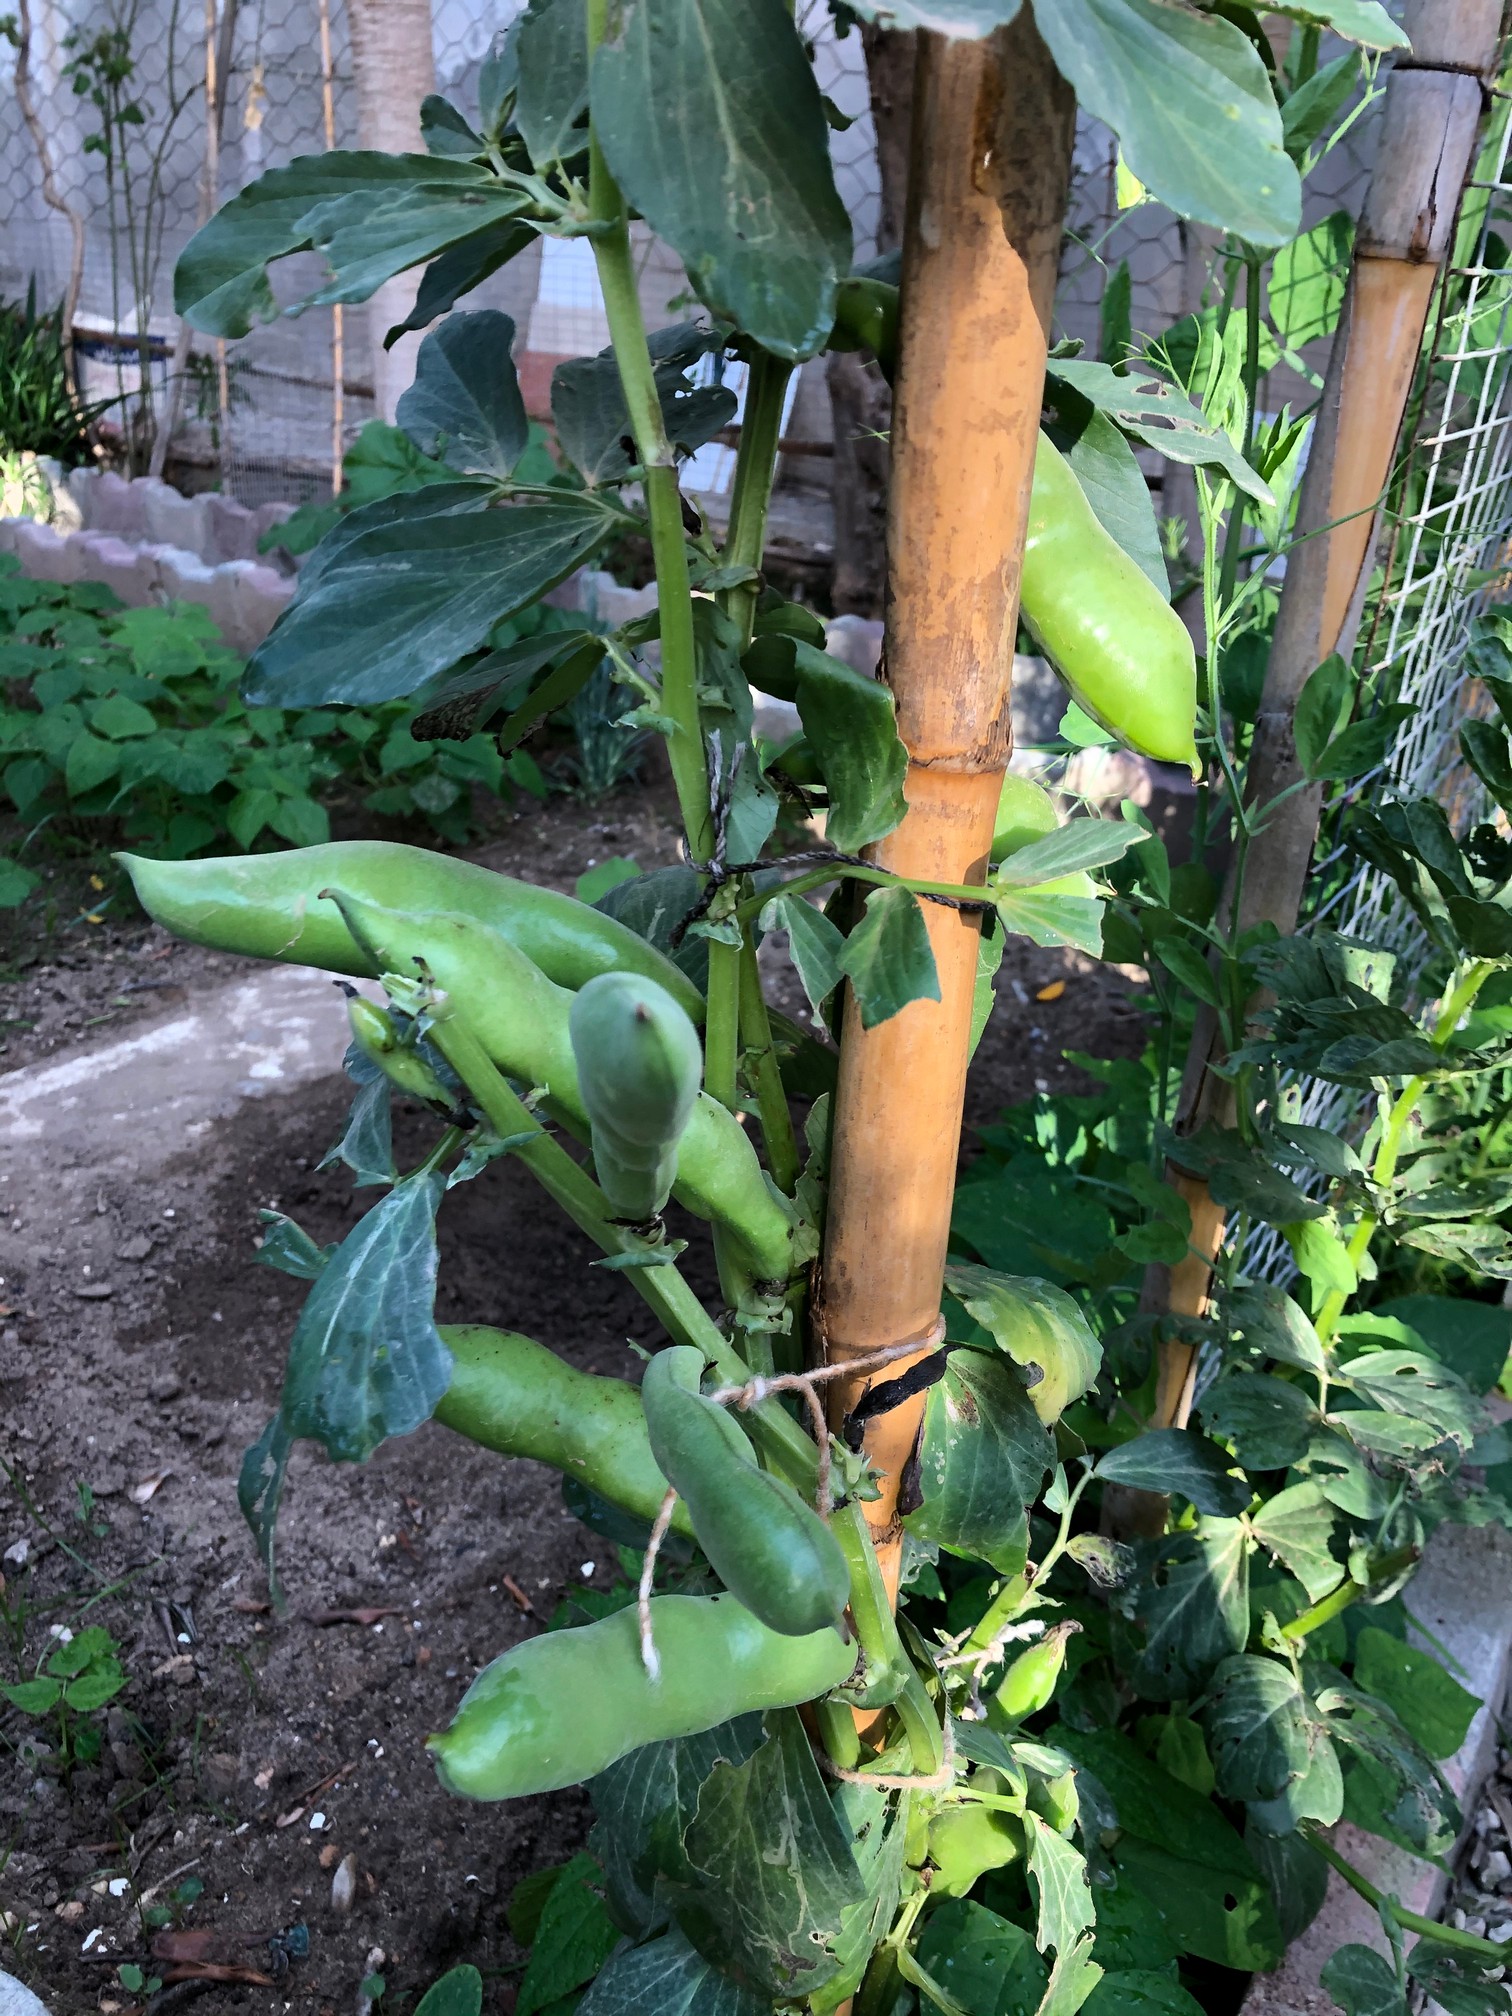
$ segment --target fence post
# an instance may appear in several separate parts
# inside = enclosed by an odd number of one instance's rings
[[[1374,559],[1379,516],[1440,270],[1447,254],[1462,191],[1473,162],[1483,102],[1483,81],[1498,49],[1503,0],[1410,0],[1404,24],[1414,47],[1396,63],[1387,80],[1377,164],[1360,219],[1351,277],[1327,372],[1298,507],[1298,544],[1292,548],[1248,766],[1245,800],[1253,807],[1270,802],[1302,778],[1292,727],[1297,700],[1312,671],[1333,652],[1352,652]],[[1268,920],[1283,934],[1294,931],[1317,837],[1323,786],[1303,783],[1250,842],[1236,921],[1241,931]],[[1213,1264],[1224,1237],[1224,1215],[1203,1182],[1168,1166],[1167,1177],[1193,1210],[1192,1248],[1177,1267],[1148,1269],[1142,1307],[1197,1318],[1207,1310]],[[1210,1067],[1217,1057],[1216,1020],[1204,1011],[1194,1031],[1177,1119],[1178,1132],[1233,1123],[1233,1091]],[[1154,1426],[1185,1425],[1196,1355],[1191,1345],[1162,1342]],[[1127,1509],[1146,1527],[1164,1501]]]
[[[879,863],[903,875],[958,882],[983,879],[1010,740],[1009,695],[1022,547],[1042,398],[1047,339],[1069,175],[1075,104],[1024,9],[1013,26],[981,41],[920,35],[903,274],[900,358],[894,407],[888,537],[890,587],[885,669],[910,757],[903,824],[873,851]],[[830,1199],[815,1341],[832,1364],[930,1334],[938,1318],[959,1138],[979,935],[977,918],[925,903],[942,1000],[916,1003],[868,1032],[847,997],[835,1108]],[[890,1589],[896,1592],[901,1549],[897,1491],[921,1421],[922,1397],[878,1418],[865,1444],[882,1477],[882,1498],[864,1507]],[[832,1420],[840,1419],[870,1381],[831,1385]]]

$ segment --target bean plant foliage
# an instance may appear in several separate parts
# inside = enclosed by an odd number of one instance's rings
[[[146,908],[200,941],[326,966],[351,981],[353,1113],[333,1153],[378,1200],[334,1249],[270,1214],[260,1258],[309,1283],[277,1415],[243,1462],[241,1499],[275,1589],[277,1511],[297,1441],[354,1462],[427,1420],[561,1470],[566,1503],[616,1543],[627,1577],[485,1667],[431,1748],[451,1790],[497,1800],[590,1780],[596,1823],[585,1852],[516,1890],[510,1929],[530,1951],[519,2010],[753,2016],[780,2008],[935,2016],[1195,2015],[1195,1985],[1272,1965],[1319,1905],[1341,1815],[1432,1858],[1460,1825],[1442,1770],[1478,1704],[1414,1638],[1401,1592],[1433,1526],[1506,1511],[1464,1478],[1506,1458],[1483,1408],[1507,1350],[1436,1294],[1375,1298],[1382,1252],[1419,1252],[1478,1280],[1511,1273],[1502,1179],[1423,1124],[1425,1097],[1512,1066],[1512,852],[1492,826],[1461,839],[1421,807],[1378,804],[1357,829],[1420,915],[1443,971],[1433,1014],[1379,953],[1327,934],[1228,941],[1203,859],[1178,864],[1139,817],[1059,819],[1046,794],[1006,795],[982,884],[911,884],[865,857],[905,816],[907,764],[890,690],[825,654],[823,625],[764,578],[763,529],[789,372],[828,347],[868,347],[890,371],[897,295],[886,274],[856,271],[809,54],[782,0],[533,0],[482,65],[477,123],[428,98],[422,154],[329,153],[270,172],[222,208],[180,258],[176,301],[197,328],[232,338],[279,311],[269,267],[314,250],[328,271],[308,302],[356,301],[419,266],[417,378],[318,538],[292,603],[244,674],[248,709],[407,708],[419,734],[473,735],[501,752],[607,675],[625,731],[666,738],[688,863],[622,879],[593,906],[415,849],[355,842],[245,859],[130,863]],[[847,988],[866,1029],[940,995],[923,905],[944,901],[981,919],[980,1036],[1006,937],[1143,961],[1168,1017],[1143,1061],[1100,1068],[1104,1092],[1005,1115],[960,1191],[937,1347],[815,1438],[806,1307],[823,1231],[834,1050],[764,1002],[755,945],[779,930],[820,1030]],[[1299,236],[1301,174],[1359,74],[1402,38],[1373,0],[1297,0],[1299,64],[1277,72],[1250,9],[1122,0],[1032,0],[1039,33],[1149,196],[1228,232],[1241,262],[1279,245],[1325,308],[1335,243]],[[1196,468],[1203,495],[1284,540],[1300,427],[1257,426],[1243,337],[1206,309],[1138,356],[1127,330],[1101,361],[1051,357],[1045,435],[1104,559],[1076,592],[1134,594],[1175,670],[1172,707],[1220,784],[1243,758],[1242,653],[1210,648],[1200,706],[1135,445],[1153,441]],[[450,1188],[516,1156],[645,1300],[667,1333],[644,1384],[586,1375],[517,1333],[435,1322],[436,1221]],[[1172,1029],[1199,1003],[1230,1019],[1245,1122],[1178,1145],[1250,1222],[1277,1226],[1297,1261],[1292,1293],[1232,1269],[1199,1338],[1213,1367],[1194,1426],[1147,1429],[1155,1338],[1136,1310],[1139,1268],[1187,1253],[1187,1206],[1163,1183]],[[554,450],[528,429],[503,315],[456,304],[541,235],[587,237],[596,257],[613,344],[554,373]],[[501,631],[627,533],[651,543],[659,607],[617,630]],[[903,1483],[904,1595],[894,1611],[869,1536],[868,1424],[923,1391],[924,1423]],[[678,485],[679,461],[731,421],[728,361],[750,366],[730,524],[721,539]],[[1282,1072],[1375,1089],[1380,1118],[1357,1145],[1287,1120]],[[1452,1934],[1411,1970],[1458,2011],[1505,2009],[1487,1942]],[[1020,0],[852,0],[846,16],[975,37],[1011,23]],[[697,312],[647,334],[630,249],[638,217],[683,259]],[[1309,712],[1316,775],[1366,767],[1350,671],[1324,667]],[[1329,1979],[1344,2009],[1406,2009],[1407,1973],[1347,1948]],[[710,1228],[724,1307],[704,1309],[661,1217],[670,1196]],[[395,1162],[394,1093],[432,1110],[436,1141],[417,1168]],[[1512,793],[1506,733],[1481,723],[1465,753],[1505,806]],[[752,686],[794,702],[803,732],[781,749],[755,735]],[[1134,1489],[1170,1500],[1147,1537],[1111,1538],[1109,1508]],[[1342,89],[1315,60],[1324,27],[1356,41]],[[1276,291],[1277,344],[1304,340],[1295,292]],[[1084,647],[1060,638],[1056,665],[1082,691]],[[1276,1004],[1263,1031],[1241,1009],[1262,980]],[[1072,740],[1118,731],[1070,711]]]

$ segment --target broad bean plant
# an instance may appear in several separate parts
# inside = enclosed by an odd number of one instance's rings
[[[1132,1348],[1048,1266],[963,1258],[946,1273],[944,1317],[923,1366],[891,1373],[883,1352],[854,1411],[828,1419],[806,1316],[824,1225],[832,1049],[766,1003],[756,945],[779,930],[817,1025],[848,988],[866,1029],[939,992],[921,904],[945,902],[981,919],[978,1036],[1008,935],[1100,955],[1109,872],[1149,838],[1133,820],[1061,819],[1043,790],[1010,776],[981,882],[911,883],[867,858],[904,817],[907,761],[889,688],[825,654],[823,624],[771,585],[761,563],[785,391],[795,365],[829,347],[859,347],[894,369],[897,271],[855,268],[810,55],[781,0],[535,0],[482,65],[477,120],[428,98],[422,155],[326,154],[266,174],[209,221],[178,264],[177,304],[199,327],[233,338],[276,311],[268,262],[314,248],[331,270],[315,301],[360,300],[401,269],[424,266],[410,328],[428,328],[397,422],[428,473],[340,513],[244,680],[248,704],[323,708],[407,701],[429,735],[491,727],[504,753],[604,672],[626,694],[625,729],[665,738],[687,859],[618,885],[596,907],[435,853],[359,841],[235,859],[128,862],[146,910],[199,943],[326,968],[351,982],[353,1113],[337,1153],[381,1198],[335,1249],[272,1217],[261,1258],[309,1281],[277,1414],[243,1463],[240,1496],[269,1573],[289,1451],[303,1438],[350,1462],[433,1418],[487,1447],[554,1465],[574,1505],[625,1544],[639,1584],[608,1614],[517,1644],[480,1672],[431,1748],[446,1786],[494,1801],[590,1782],[597,1818],[589,1854],[521,1890],[510,1923],[583,2016],[1038,2011],[1195,2011],[1179,1959],[1250,1969],[1276,1960],[1318,1856],[1303,1833],[1341,1810],[1341,1748],[1357,1753],[1386,1823],[1440,1842],[1448,1806],[1433,1764],[1334,1641],[1352,1599],[1390,1593],[1422,1535],[1392,1477],[1447,1476],[1472,1437],[1475,1401],[1401,1341],[1256,1288],[1254,1327],[1229,1330],[1209,1428],[1139,1433],[1113,1357]],[[1023,568],[1022,620],[1067,682],[1070,728],[1203,772],[1219,706],[1176,614],[1135,444],[1156,443],[1259,511],[1278,508],[1247,431],[1176,372],[1089,360],[1053,352]],[[1035,0],[1049,51],[1154,196],[1264,246],[1296,234],[1307,124],[1288,131],[1254,38],[1228,16],[1131,0]],[[645,1300],[666,1334],[640,1382],[590,1375],[516,1332],[435,1322],[436,1218],[450,1187],[514,1156]],[[586,237],[597,259],[612,347],[555,371],[552,453],[531,439],[504,314],[455,304],[541,235]],[[500,634],[569,573],[628,536],[651,546],[658,609],[606,636],[581,628]],[[1403,1121],[1327,1202],[1289,1207],[1303,1267],[1349,1253],[1352,1285],[1396,1191]],[[927,1409],[905,1482],[905,1603],[895,1611],[863,1514],[875,1487],[865,1425],[923,1390]],[[732,422],[731,363],[748,373],[736,473],[724,535],[679,487],[679,461]],[[1274,1044],[1297,1044],[1366,981],[1319,942],[1281,993]],[[631,250],[639,218],[682,257],[699,313],[648,333]],[[1172,1531],[1139,1551],[1098,1534],[1097,1501],[1114,1482],[1172,1494]],[[901,1],[855,13],[974,35],[1011,21],[1016,0]],[[712,1312],[691,1288],[663,1215],[671,1199],[709,1231],[721,1295]],[[1379,7],[1292,6],[1314,55],[1320,18],[1381,49],[1401,38]],[[1446,1068],[1480,962],[1409,1058],[1414,1083]],[[396,1090],[433,1112],[435,1142],[415,1168],[397,1168],[390,1119]],[[793,702],[802,732],[778,749],[754,735],[753,687]],[[1250,1473],[1320,1451],[1282,1518]],[[1249,1559],[1280,1564],[1252,1616]],[[1396,1393],[1438,1396],[1400,1430]],[[1357,1213],[1348,1242],[1322,1231],[1329,1211]],[[1125,1734],[1136,1700],[1160,1726]]]

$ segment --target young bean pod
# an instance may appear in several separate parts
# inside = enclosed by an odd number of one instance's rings
[[[1012,1814],[975,1804],[948,1804],[935,1814],[928,1831],[927,1854],[934,1871],[930,1884],[930,1897],[965,1897],[988,1870],[1004,1867],[1021,1858],[1023,1851],[1023,1826]],[[998,1773],[978,1773],[975,1782],[1001,1784]]]
[[[401,1093],[447,1112],[455,1102],[425,1059],[402,1039],[391,1015],[383,1008],[354,992],[347,1001],[348,1019],[355,1045],[368,1059],[379,1067]]]
[[[431,912],[415,914],[378,906],[338,889],[317,906],[341,914],[352,939],[379,970],[411,977],[427,973],[501,1070],[524,1083],[546,1088],[550,1111],[578,1134],[587,1134],[590,1124],[569,1033],[573,993],[552,983],[519,949],[469,916]],[[757,1279],[785,1279],[789,1271],[794,1222],[790,1206],[766,1179],[752,1144],[734,1115],[700,1092],[678,1146],[675,1196],[698,1216],[728,1226]]]
[[[791,1706],[824,1694],[849,1677],[856,1651],[829,1628],[798,1639],[773,1633],[731,1595],[704,1597],[665,1595],[651,1599],[650,1609],[661,1674],[653,1681],[642,1660],[637,1612],[632,1606],[584,1628],[551,1632],[527,1641],[493,1661],[470,1685],[450,1726],[428,1740],[439,1778],[446,1789],[474,1799],[499,1800],[557,1790],[590,1779],[630,1752],[651,1743],[700,1733],[744,1712]]]
[[[679,1144],[698,1101],[703,1071],[702,1049],[693,1023],[665,990],[637,975],[600,975],[574,997],[569,1014],[569,1033],[583,1105],[588,1118],[596,1178],[616,1213],[633,1223],[656,1220],[668,1200],[676,1176]]]
[[[454,1357],[452,1381],[433,1418],[496,1453],[546,1462],[634,1516],[654,1522],[668,1487],[652,1453],[638,1389],[626,1380],[583,1372],[524,1335],[480,1325],[441,1325],[440,1333]],[[692,1521],[681,1499],[671,1517],[675,1529],[692,1538]]]
[[[1034,781],[1010,771],[1004,775],[996,817],[990,859],[994,866],[1056,830],[1061,822],[1049,792]],[[1036,895],[1063,894],[1092,899],[1096,895],[1096,884],[1086,871],[1078,870],[1036,886]]]
[[[849,1573],[838,1539],[788,1482],[759,1468],[749,1441],[725,1408],[699,1393],[703,1361],[695,1347],[677,1346],[656,1353],[643,1376],[641,1397],[652,1453],[661,1470],[687,1503],[697,1540],[725,1586],[768,1627],[787,1636],[802,1636],[839,1621],[850,1595]]]
[[[556,983],[575,990],[603,972],[636,972],[664,987],[696,1023],[703,1021],[704,999],[685,974],[633,930],[574,898],[429,850],[380,841],[345,841],[280,853],[165,861],[120,854],[146,913],[184,939],[220,950],[317,967],[355,977],[377,977],[337,910],[317,900],[319,890],[336,885],[361,900],[408,912],[444,911],[465,917],[508,940]]]
[[[1020,612],[1023,622],[1043,648],[1080,706],[1128,747],[1159,760],[1183,764],[1199,777],[1202,771],[1195,747],[1196,673],[1193,639],[1155,585],[1101,524],[1066,459],[1042,433],[1038,446],[1022,575]]]
[[[1003,1680],[988,1704],[989,1720],[999,1729],[1015,1728],[1023,1719],[1046,1708],[1051,1700],[1063,1669],[1068,1639],[1080,1631],[1081,1624],[1071,1621],[1053,1626],[1011,1662]]]

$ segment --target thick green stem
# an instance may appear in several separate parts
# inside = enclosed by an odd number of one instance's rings
[[[1417,1933],[1420,1937],[1476,1957],[1488,1968],[1505,1966],[1507,1951],[1489,1940],[1427,1918],[1403,1908],[1393,1896],[1390,1900],[1391,1915],[1403,1930]],[[1344,1858],[1314,1823],[1304,1823],[1302,1830],[1310,1844],[1359,1896],[1378,1910],[1387,1896]]]
[[[1410,1567],[1419,1558],[1420,1550],[1413,1545],[1400,1549],[1376,1562],[1370,1584],[1362,1584],[1346,1579],[1339,1587],[1281,1627],[1283,1636],[1300,1643],[1358,1601],[1370,1595],[1372,1588],[1391,1581]]]
[[[666,433],[639,297],[624,200],[590,128],[589,157],[589,213],[592,243],[613,347],[642,478],[658,592],[662,668],[661,705],[670,729],[668,748],[681,817],[695,859],[709,860],[713,843],[708,774],[699,721],[696,652],[691,589],[674,452]],[[608,0],[586,0],[589,56],[605,36]]]
[[[740,1034],[743,1049],[753,1061],[761,1129],[770,1171],[780,1190],[791,1197],[801,1172],[801,1160],[777,1057],[754,944],[747,938],[740,953]]]
[[[759,349],[751,361],[723,560],[726,565],[760,571],[765,548],[767,520],[786,392],[793,366]],[[724,590],[720,600],[740,631],[742,649],[749,642],[759,589],[755,583]]]
[[[732,1112],[736,1108],[740,1005],[740,946],[709,941],[709,969],[705,1026],[705,1065],[704,1086],[709,1095]]]
[[[567,1214],[606,1254],[643,1254],[645,1244],[630,1229],[615,1222],[602,1191],[556,1140],[542,1130],[513,1151]],[[628,1278],[675,1341],[696,1346],[729,1384],[742,1385],[750,1381],[751,1368],[724,1336],[675,1265],[628,1267]],[[490,1125],[505,1138],[541,1128],[539,1123],[461,1022],[442,1014],[430,1024],[430,1037],[465,1084]],[[774,1398],[751,1410],[749,1417],[774,1465],[799,1490],[812,1499],[817,1485],[817,1453],[811,1440]]]

